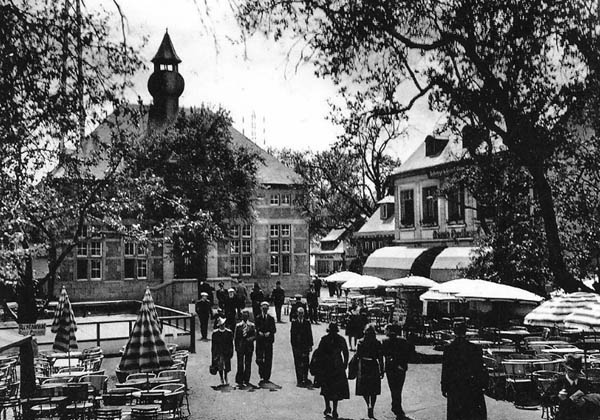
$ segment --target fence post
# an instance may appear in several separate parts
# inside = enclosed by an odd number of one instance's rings
[[[96,338],[97,346],[100,347],[101,347],[100,331],[101,331],[100,324],[100,322],[97,322],[96,325]]]
[[[196,353],[196,341],[195,320],[195,316],[192,314],[190,317],[190,352],[192,353]]]

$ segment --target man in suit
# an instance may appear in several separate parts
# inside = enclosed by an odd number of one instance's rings
[[[276,315],[278,324],[282,322],[281,317],[281,310],[283,305],[285,301],[285,291],[281,287],[281,282],[277,280],[276,285],[271,294],[271,298],[273,301],[275,308]]]
[[[308,319],[312,322],[317,323],[318,319],[317,313],[318,311],[318,296],[316,292],[313,284],[311,284],[308,292],[307,293],[306,298],[308,309]]]
[[[207,340],[207,335],[209,319],[212,314],[212,305],[206,292],[201,292],[201,298],[196,301],[195,308],[197,314],[200,322],[200,328],[202,340]]]
[[[255,325],[249,319],[249,311],[245,309],[242,313],[242,320],[236,325],[234,337],[234,341],[237,358],[237,362],[236,383],[240,386],[247,386],[250,382],[252,357],[254,350],[254,341],[256,337]]]
[[[548,404],[559,406],[554,419],[558,420],[587,419],[595,419],[598,408],[594,403],[595,400],[588,400],[587,396],[591,390],[590,382],[581,376],[582,364],[582,359],[571,355],[567,355],[564,362],[565,373],[555,378],[550,385],[542,397],[542,400]]]
[[[228,293],[226,289],[224,289],[224,284],[223,282],[219,282],[218,287],[219,285],[219,289],[216,291],[216,295],[218,302],[218,307],[222,309],[224,309],[225,305],[225,302],[228,298]]]
[[[392,411],[398,420],[402,420],[406,419],[405,413],[402,407],[402,393],[409,361],[415,350],[414,345],[407,342],[407,340],[400,336],[401,330],[399,325],[388,324],[385,329],[387,337],[382,340],[382,350],[385,362],[385,371],[392,399]]]
[[[445,349],[443,355],[441,381],[442,395],[447,398],[447,420],[487,420],[487,415],[484,392],[488,382],[487,371],[484,365],[480,348],[466,339],[466,324],[458,321],[454,326],[454,333],[456,337]]]
[[[256,317],[255,321],[256,333],[256,360],[259,370],[259,375],[261,379],[258,385],[262,385],[270,381],[272,367],[274,338],[276,331],[275,320],[272,316],[268,314],[269,307],[269,303],[265,301],[261,303],[261,311],[260,315]]]
[[[238,306],[238,302],[235,294],[235,290],[231,287],[228,291],[228,297],[225,301],[224,306],[224,312],[226,319],[226,327],[233,331],[235,328],[237,318],[236,313]]]
[[[245,308],[246,302],[248,298],[248,292],[243,278],[238,278],[238,284],[235,290],[236,297],[237,301],[237,313],[238,317],[241,317],[241,311]]]
[[[298,308],[302,308],[306,311],[306,304],[302,302],[302,295],[298,294],[295,295],[295,300],[290,309],[290,313],[289,317],[290,321],[294,320],[297,318],[297,314]]]
[[[297,383],[297,387],[305,387],[312,384],[308,378],[309,356],[313,346],[313,340],[311,323],[305,318],[305,311],[301,306],[297,312],[297,319],[293,320],[291,324],[290,337],[293,354]]]

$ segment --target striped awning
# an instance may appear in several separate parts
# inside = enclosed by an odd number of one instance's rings
[[[124,371],[146,372],[153,371],[171,366],[173,362],[169,351],[166,346],[156,316],[151,314],[150,305],[152,299],[149,290],[147,290],[141,305],[136,322],[134,326],[119,365],[119,370]]]
[[[64,286],[63,285],[58,304],[55,310],[53,322],[51,327],[51,331],[56,334],[53,346],[53,351],[63,352],[67,352],[78,348],[75,332],[77,331],[77,326],[71,304],[68,295]]]
[[[565,319],[564,323],[566,327],[580,329],[584,331],[588,331],[595,332],[600,331],[600,302],[594,302],[583,308],[579,308],[575,310],[569,315]]]
[[[582,292],[577,292],[556,297],[544,302],[525,316],[524,322],[526,325],[550,327],[563,326],[567,317],[579,309],[583,309],[592,304],[600,302],[600,296],[594,293]]]

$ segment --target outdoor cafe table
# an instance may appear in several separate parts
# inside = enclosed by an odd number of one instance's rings
[[[77,358],[63,358],[55,360],[52,366],[56,369],[70,367],[78,366],[81,359]]]
[[[147,390],[143,391],[143,390],[132,392],[132,397],[139,399],[144,395],[161,394],[164,396],[172,393],[172,391],[167,389],[160,389],[158,390]]]
[[[152,387],[163,384],[175,383],[179,383],[181,380],[168,377],[157,377],[153,378],[144,378],[134,379],[127,381],[123,383],[118,383],[114,385],[118,388],[133,387],[142,389],[146,389]]]
[[[580,354],[584,353],[584,350],[579,348],[573,347],[570,347],[566,348],[562,348],[544,349],[540,351],[543,353],[547,353],[551,354],[564,355],[573,353]]]
[[[81,351],[73,351],[71,352],[56,352],[48,354],[47,357],[50,359],[57,359],[82,358],[83,354]]]
[[[88,375],[92,372],[86,371],[70,371],[72,372],[68,372],[56,373],[51,375],[51,378],[62,378],[69,377],[73,379],[76,379],[83,376]]]

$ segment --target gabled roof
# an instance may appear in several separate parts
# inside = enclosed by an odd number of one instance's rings
[[[259,155],[263,161],[257,165],[257,178],[260,184],[267,185],[280,185],[289,186],[298,185],[303,182],[301,176],[283,164],[279,160],[257,145],[230,125],[231,143],[235,148],[244,148]],[[96,142],[109,142],[115,129],[124,130],[132,141],[137,141],[147,134],[148,112],[148,107],[143,107],[139,122],[135,122],[130,112],[121,113],[113,112],[100,124],[93,131],[83,144],[82,153],[88,153],[96,147]],[[93,175],[98,179],[102,179],[109,165],[105,160],[101,160],[91,170]],[[130,105],[130,109],[135,110],[140,108],[136,105]],[[54,176],[60,177],[62,175],[58,169]],[[181,109],[190,113],[190,109]]]
[[[332,229],[325,237],[321,239],[321,242],[325,242],[334,241],[341,239],[341,237],[346,231],[346,229],[342,228],[340,229]]]
[[[175,64],[181,63],[181,60],[176,53],[168,32],[165,32],[165,34],[157,52],[154,57],[151,61],[154,63]]]
[[[393,172],[392,176],[401,176],[418,170],[427,169],[452,163],[460,160],[465,157],[467,153],[466,149],[463,149],[461,140],[456,139],[450,139],[442,152],[433,156],[426,156],[426,143],[424,140],[412,155],[397,169]]]
[[[375,212],[371,215],[359,230],[355,234],[354,232],[354,237],[369,237],[385,235],[394,235],[395,229],[395,225],[394,214],[389,215],[388,219],[381,219],[380,214],[380,208],[377,208]]]

